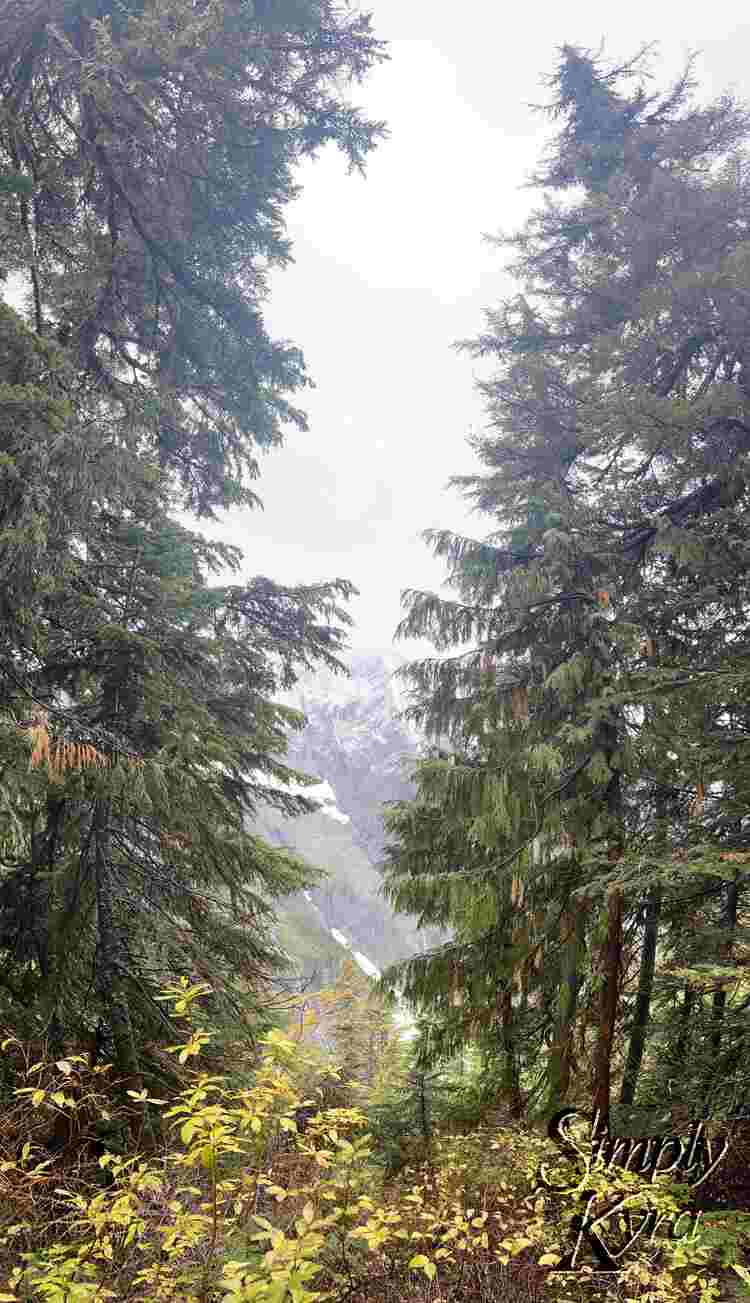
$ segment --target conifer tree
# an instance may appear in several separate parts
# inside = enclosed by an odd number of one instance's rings
[[[570,1085],[571,1046],[592,1057],[594,1104],[609,1117],[613,1070],[620,1072],[624,1006],[631,1032],[622,1101],[632,1103],[646,1043],[661,926],[677,920],[705,862],[710,872],[742,850],[741,797],[727,769],[744,773],[744,742],[735,722],[746,673],[747,452],[750,447],[750,245],[747,238],[750,116],[731,96],[696,106],[690,70],[664,93],[647,93],[648,50],[617,69],[584,51],[565,46],[551,84],[557,134],[534,180],[546,196],[520,233],[497,241],[513,254],[519,292],[487,314],[486,330],[465,348],[495,363],[496,373],[481,384],[489,425],[473,442],[484,471],[453,480],[492,524],[483,542],[434,531],[426,538],[448,563],[456,602],[409,591],[401,634],[432,637],[438,651],[468,645],[466,652],[409,667],[417,698],[410,714],[472,752],[456,781],[447,777],[456,760],[441,762],[445,782],[472,788],[491,868],[537,885],[556,912],[541,928],[546,947],[558,935],[558,961],[545,960],[543,1034],[552,1041],[546,1074],[546,1108],[556,1107]],[[715,992],[714,1035],[721,1040],[732,949],[741,933],[744,881],[733,877],[722,889],[721,922],[714,926],[714,958],[728,978]],[[416,834],[402,823],[390,873],[416,904],[435,890],[435,874],[412,871]],[[446,868],[466,889],[452,897],[443,921],[462,920],[469,881],[480,894],[488,868],[465,870],[472,841],[461,828]],[[482,659],[494,666],[494,693],[505,712],[482,707]],[[448,982],[447,952],[421,964],[445,992]],[[485,924],[468,943],[475,955],[488,951],[492,935]],[[639,974],[634,1001],[622,988],[631,958]],[[526,934],[531,934],[533,894],[526,889]],[[588,1028],[595,996],[597,1025],[593,1046]],[[577,1008],[584,1019],[581,1037],[573,1037]]]
[[[8,671],[5,725],[6,799],[15,814],[13,854],[6,856],[0,904],[6,990],[13,998],[12,1023],[25,1005],[38,1023],[70,1036],[99,1017],[113,1032],[117,1063],[133,1074],[138,1045],[168,1030],[156,999],[160,985],[186,972],[208,982],[224,1011],[241,1009],[283,958],[269,931],[272,898],[304,886],[310,874],[294,856],[266,845],[248,831],[248,819],[258,801],[271,802],[289,814],[311,810],[310,801],[284,793],[284,783],[304,777],[284,766],[285,729],[301,722],[295,713],[272,703],[273,691],[294,681],[294,665],[313,656],[336,668],[335,651],[348,618],[334,598],[352,591],[344,584],[285,590],[263,579],[232,585],[207,583],[207,573],[223,564],[237,564],[236,550],[210,544],[154,511],[137,515],[135,503],[127,519],[92,510],[77,565],[69,564],[67,582],[48,596],[33,665]]]
[[[349,102],[344,89],[386,56],[366,13],[344,9],[328,0],[227,0],[199,11],[181,0],[71,8],[61,0],[42,10],[30,0],[18,0],[0,16],[0,172],[20,179],[4,204],[6,269],[22,274],[28,289],[28,311],[35,333],[64,345],[95,401],[107,400],[119,439],[146,442],[190,508],[209,517],[216,508],[258,501],[249,486],[258,473],[254,450],[279,444],[284,422],[305,428],[304,416],[289,398],[308,382],[299,349],[268,337],[262,317],[269,269],[289,263],[292,251],[283,226],[283,208],[297,192],[292,169],[330,142],[339,147],[356,169],[385,130]]]
[[[59,1040],[96,1023],[121,1073],[136,1076],[147,1041],[174,1037],[156,997],[161,984],[187,972],[212,985],[214,1013],[250,1014],[281,955],[273,935],[272,900],[306,882],[305,865],[247,832],[254,803],[268,800],[292,814],[312,807],[278,789],[292,774],[283,763],[287,729],[302,719],[273,701],[310,664],[339,668],[352,586],[345,581],[289,588],[261,577],[238,582],[239,550],[210,544],[175,521],[182,508],[206,517],[232,504],[255,505],[256,450],[280,443],[283,423],[305,424],[290,397],[308,382],[299,350],[269,338],[262,320],[268,270],[290,260],[282,209],[296,192],[292,169],[327,143],[336,143],[357,168],[384,130],[350,104],[345,89],[385,55],[366,14],[345,12],[326,0],[222,3],[202,11],[172,3],[39,10],[23,0],[0,15],[0,277],[20,276],[28,291],[22,312],[0,304],[0,726],[2,873],[0,879],[0,997],[5,1025]]]

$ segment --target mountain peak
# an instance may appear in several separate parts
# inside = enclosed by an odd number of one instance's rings
[[[291,690],[280,695],[280,700],[309,716],[310,710],[345,713],[350,718],[355,715],[363,718],[379,715],[390,723],[396,722],[396,717],[407,706],[407,695],[404,685],[395,676],[397,670],[407,663],[407,658],[391,648],[379,649],[351,649],[340,657],[349,671],[348,676],[325,669],[316,669],[303,674]],[[399,720],[399,725],[412,747],[417,736],[409,725]]]
[[[304,794],[321,803],[316,813],[292,819],[262,808],[257,812],[257,831],[269,840],[289,846],[329,875],[322,885],[287,901],[282,912],[284,944],[303,971],[335,963],[335,950],[342,950],[344,937],[357,963],[379,969],[430,944],[431,932],[420,933],[415,919],[395,915],[381,893],[382,880],[376,866],[382,860],[385,840],[383,803],[414,796],[408,770],[419,755],[419,735],[398,717],[405,705],[402,685],[393,675],[408,659],[391,648],[357,648],[342,656],[350,673],[348,677],[325,670],[308,671],[281,700],[303,713],[307,722],[301,730],[289,732],[286,760],[290,767],[317,779],[316,786],[304,788]]]

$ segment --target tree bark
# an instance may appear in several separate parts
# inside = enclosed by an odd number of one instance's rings
[[[722,921],[727,934],[721,947],[720,957],[723,961],[731,958],[732,941],[737,921],[738,899],[738,885],[736,881],[727,884],[727,894],[724,907]],[[721,1041],[726,1003],[726,989],[723,985],[715,994],[713,1000],[714,1026],[712,1034],[712,1047],[715,1052],[719,1050]]]
[[[110,853],[109,828],[110,806],[106,800],[97,799],[94,809],[93,828],[93,844],[97,921],[96,989],[111,1030],[115,1054],[115,1065],[119,1074],[127,1080],[130,1089],[141,1090],[140,1069],[128,1003],[123,984],[121,959],[122,941],[116,926],[113,907],[114,897]]]
[[[574,1052],[574,1035],[581,978],[580,967],[584,930],[584,913],[582,908],[566,910],[561,921],[564,937],[563,941],[557,1017],[549,1056],[548,1071],[549,1086],[546,1111],[551,1117],[565,1101],[569,1088]]]
[[[726,1006],[726,987],[722,984],[715,992],[712,1003],[712,1027],[710,1040],[711,1050],[703,1091],[703,1108],[708,1109],[713,1091],[719,1080],[721,1070],[719,1056],[724,1026],[724,1018]],[[722,922],[725,929],[725,935],[720,948],[719,959],[725,963],[731,960],[733,937],[736,928],[739,896],[739,884],[736,879],[726,885],[726,897],[722,914]]]
[[[600,1127],[609,1126],[611,1095],[611,1060],[617,1015],[622,945],[623,896],[619,889],[610,893],[607,909],[607,937],[602,953],[602,982],[598,1039],[595,1052],[593,1109],[599,1116]]]
[[[24,994],[42,1010],[47,1024],[47,1033],[59,1049],[59,1023],[56,1016],[58,994],[55,967],[52,884],[58,840],[65,802],[49,795],[41,819],[41,826],[37,826],[37,814],[33,812],[30,836],[30,860],[10,881],[9,886],[13,893],[12,904],[8,912],[12,918],[11,933],[14,939],[15,958],[22,966],[23,976],[19,996],[22,1000]],[[28,964],[29,959],[35,961],[37,975]]]
[[[657,883],[649,892],[645,907],[645,922],[638,987],[632,1028],[622,1086],[620,1102],[623,1109],[632,1109],[645,1046],[647,1028],[650,1016],[650,1003],[652,995],[661,903],[661,887]]]
[[[504,1056],[504,1089],[510,1104],[511,1116],[515,1118],[523,1117],[525,1104],[520,1085],[520,1077],[515,1043],[511,985],[508,983],[503,991],[501,998],[501,1025]]]
[[[622,947],[623,897],[619,887],[609,889],[607,908],[607,938],[603,948],[601,965],[602,981],[599,1022],[599,1032],[594,1058],[594,1113],[599,1115],[599,1127],[609,1127],[611,1100],[611,1061],[618,1007]],[[601,724],[599,736],[612,774],[605,793],[605,801],[610,827],[610,846],[608,858],[613,865],[621,858],[623,846],[621,772],[610,765],[618,744],[618,730],[614,719],[610,718]]]
[[[30,914],[29,924],[41,977],[46,989],[53,978],[51,969],[53,945],[51,935],[51,876],[54,870],[58,836],[65,802],[49,795],[46,803],[44,827],[41,831],[32,835],[32,860],[29,898]],[[50,875],[45,878],[39,877],[42,874]]]

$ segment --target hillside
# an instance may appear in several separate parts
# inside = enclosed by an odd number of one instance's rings
[[[294,961],[295,969],[307,978],[328,981],[336,974],[346,942],[363,969],[382,968],[438,941],[435,931],[418,931],[415,919],[395,915],[380,893],[381,879],[376,867],[384,845],[382,810],[384,801],[410,798],[413,789],[404,771],[419,753],[419,737],[396,717],[405,704],[392,673],[404,660],[390,651],[353,653],[349,659],[350,679],[324,672],[306,676],[284,700],[304,712],[308,722],[300,733],[290,735],[289,765],[321,780],[305,793],[321,803],[318,812],[291,820],[272,810],[259,810],[252,827],[268,841],[292,848],[329,875],[320,887],[287,899],[279,910],[279,939]]]

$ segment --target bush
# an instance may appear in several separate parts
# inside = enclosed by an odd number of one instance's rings
[[[515,1128],[478,1128],[463,1136],[432,1133],[428,1163],[405,1166],[398,1181],[385,1184],[365,1117],[331,1068],[278,1031],[269,1032],[249,1084],[235,1089],[226,1078],[190,1068],[190,1083],[167,1102],[133,1091],[128,1117],[113,1117],[104,1072],[92,1072],[84,1063],[26,1064],[2,1133],[2,1243],[6,1269],[0,1300],[145,1303],[360,1303],[474,1302],[571,1298],[571,1279],[554,1271],[569,1240],[575,1200],[534,1188],[540,1162],[557,1160],[563,1176],[574,1177],[547,1140]],[[717,1295],[706,1265],[712,1256],[730,1266],[742,1251],[748,1233],[717,1224],[688,1244],[670,1246],[666,1238],[635,1248],[610,1296],[624,1283],[629,1298],[708,1303]],[[170,1139],[162,1151],[94,1154],[79,1145],[45,1156],[39,1139],[59,1113],[80,1137],[79,1119],[95,1115],[130,1129],[148,1105],[159,1110]],[[172,1051],[185,1066],[199,1056],[208,1038],[200,1028]],[[634,1177],[590,1176],[603,1198],[633,1188]],[[678,1209],[678,1191],[653,1187],[635,1194]],[[575,1282],[575,1298],[604,1297],[586,1270]],[[23,1129],[31,1136],[9,1155]]]

